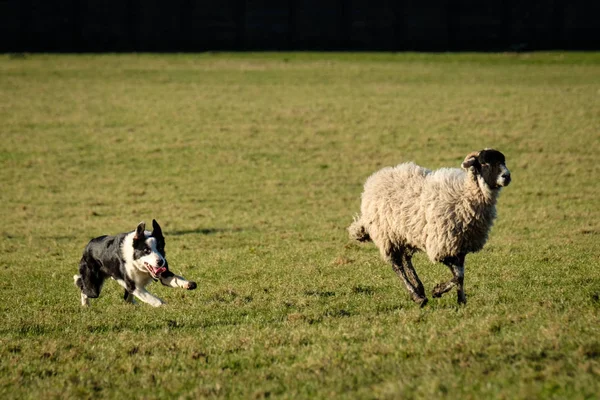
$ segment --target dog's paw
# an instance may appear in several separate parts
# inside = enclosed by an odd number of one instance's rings
[[[197,288],[197,284],[195,282],[191,281],[189,282],[188,283],[186,289],[189,290],[193,290]]]
[[[165,305],[166,303],[166,302],[160,299],[155,299],[157,300],[149,303],[149,304],[154,307],[160,307]]]

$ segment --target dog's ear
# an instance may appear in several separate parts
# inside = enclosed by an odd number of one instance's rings
[[[477,170],[481,166],[478,157],[479,159],[479,152],[473,152],[469,154],[468,154],[464,160],[462,164],[462,168],[467,170],[471,168],[471,167],[475,167]]]
[[[133,239],[136,240],[144,239],[145,241],[145,222],[141,221],[143,222],[140,222],[136,229],[135,234]]]
[[[151,236],[158,238],[164,238],[161,227],[155,219],[153,219],[152,222],[153,230]]]

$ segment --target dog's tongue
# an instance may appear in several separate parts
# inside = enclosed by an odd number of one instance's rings
[[[164,272],[166,271],[166,267],[154,267],[152,266],[150,267],[152,271],[155,276],[159,276]]]

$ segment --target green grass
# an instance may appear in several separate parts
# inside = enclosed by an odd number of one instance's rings
[[[0,398],[245,398],[549,398],[598,399],[600,382],[600,53],[470,54],[255,54],[49,56],[0,57],[0,318]],[[349,242],[345,229],[359,209],[363,181],[378,168],[411,160],[428,167],[459,166],[466,153],[490,146],[505,152],[514,180],[499,199],[499,216],[485,250],[467,257],[466,284],[468,306],[457,307],[454,292],[441,299],[431,299],[431,287],[450,276],[446,268],[418,255],[414,264],[429,293],[429,306],[420,310],[374,246]],[[163,308],[123,304],[120,287],[110,280],[89,309],[81,308],[72,280],[83,248],[91,237],[134,229],[138,222],[154,218],[164,226],[171,270],[197,282],[200,288],[191,292],[151,285],[148,289],[169,303]]]

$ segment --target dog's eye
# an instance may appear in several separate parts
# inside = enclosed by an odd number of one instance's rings
[[[149,254],[151,253],[151,249],[149,248],[145,248],[144,251],[145,254]]]

